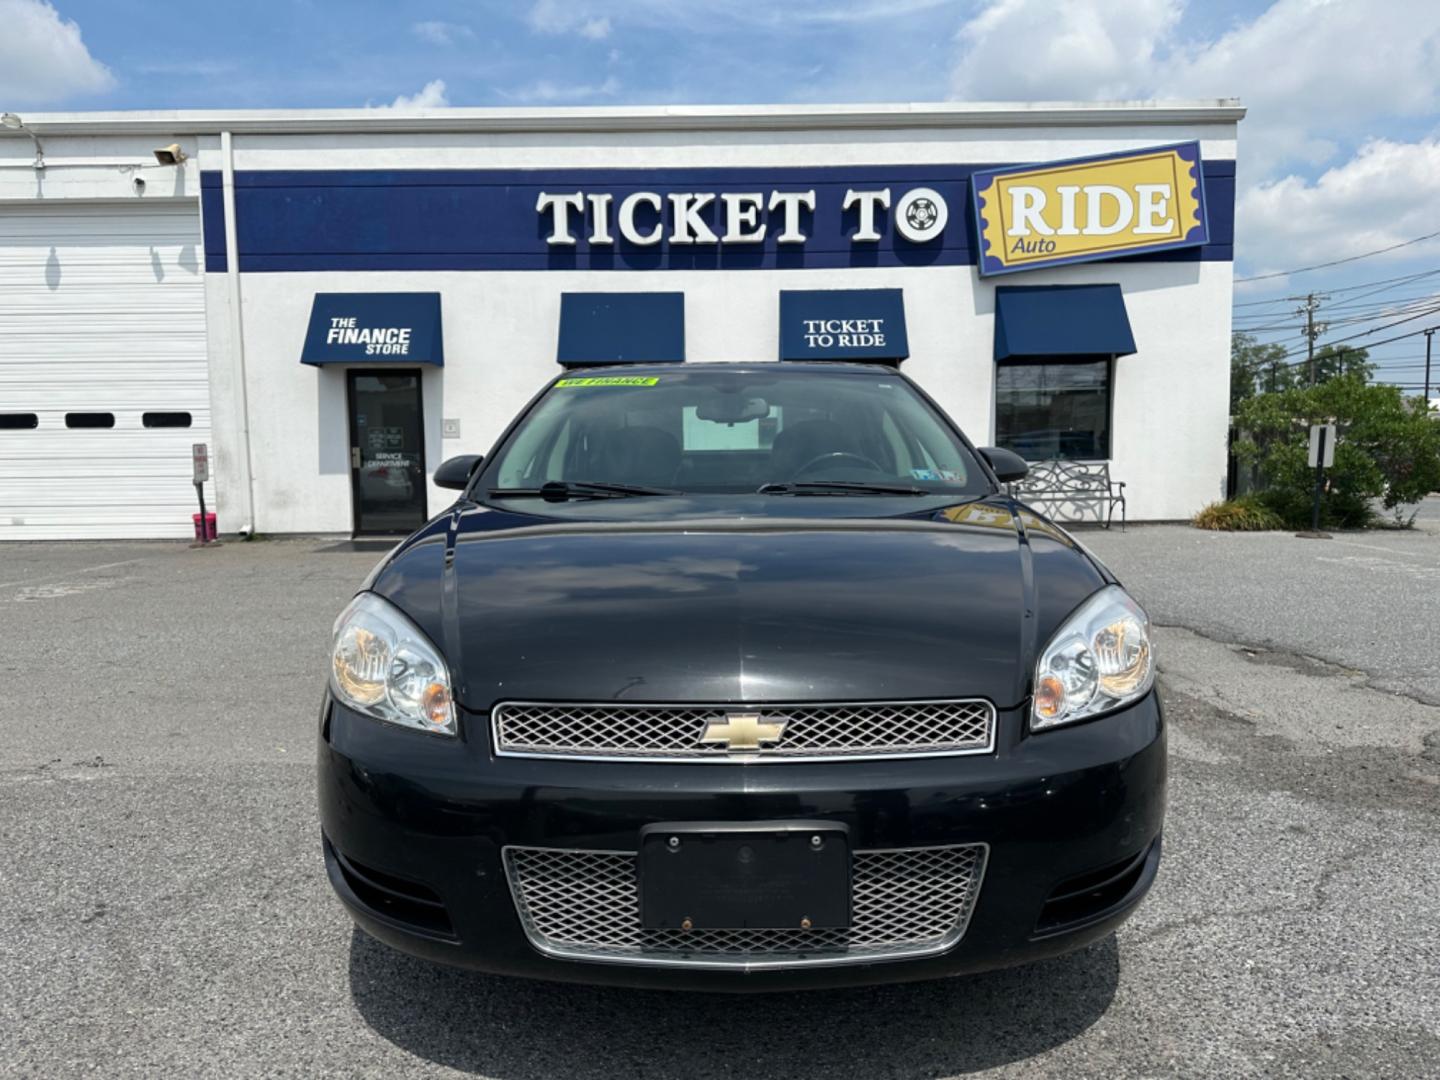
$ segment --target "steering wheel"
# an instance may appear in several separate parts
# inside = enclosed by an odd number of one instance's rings
[[[825,464],[837,464],[841,461],[846,460],[860,464],[865,467],[876,472],[884,472],[882,468],[872,460],[857,453],[842,451],[831,451],[816,456],[797,469],[793,474],[793,478],[799,478],[819,466]]]

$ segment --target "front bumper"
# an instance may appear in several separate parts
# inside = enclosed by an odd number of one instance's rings
[[[483,717],[464,716],[462,739],[430,736],[377,722],[325,701],[319,751],[319,800],[326,863],[332,885],[357,922],[373,936],[411,954],[491,972],[579,982],[719,990],[777,989],[923,979],[1013,965],[1068,951],[1110,933],[1148,891],[1158,868],[1166,779],[1164,724],[1155,693],[1108,717],[1029,737],[1019,712],[1000,713],[997,751],[985,756],[906,760],[704,767],[679,763],[606,763],[493,757]],[[526,936],[505,867],[507,847],[634,853],[642,826],[658,822],[760,822],[802,820],[844,823],[856,851],[985,845],[984,874],[961,937],[937,954],[884,960],[712,967],[662,966],[546,955]]]

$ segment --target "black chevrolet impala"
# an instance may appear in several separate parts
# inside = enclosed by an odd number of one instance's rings
[[[1111,932],[1152,886],[1160,857],[1167,756],[1147,616],[1110,573],[1066,533],[1004,492],[1026,466],[1006,450],[978,450],[916,386],[890,366],[772,363],[639,366],[570,372],[548,385],[504,434],[490,458],[455,457],[437,470],[435,483],[462,491],[458,501],[387,555],[337,621],[319,744],[319,798],[325,863],[334,890],[367,933],[411,954],[486,971],[574,981],[746,990],[928,978],[1016,964],[1070,950]]]

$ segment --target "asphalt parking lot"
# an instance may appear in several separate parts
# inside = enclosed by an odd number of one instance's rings
[[[1078,954],[1030,967],[950,982],[760,998],[703,997],[531,983],[434,968],[392,952],[354,932],[323,878],[313,806],[314,725],[332,618],[378,556],[329,541],[269,541],[196,552],[178,544],[78,544],[0,547],[0,623],[6,648],[0,725],[0,1075],[334,1075],[538,1077],[1131,1076],[1420,1076],[1440,1073],[1440,723],[1436,638],[1440,622],[1440,532],[1344,534],[1331,541],[1209,534],[1158,526],[1083,535],[1148,606],[1156,621],[1173,759],[1165,861],[1154,893],[1118,934]]]

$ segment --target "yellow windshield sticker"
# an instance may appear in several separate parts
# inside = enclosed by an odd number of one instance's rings
[[[607,386],[650,387],[657,385],[659,381],[659,377],[621,376],[567,378],[559,380],[553,385],[557,387],[603,387]]]

